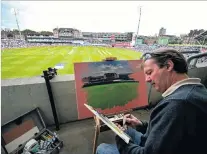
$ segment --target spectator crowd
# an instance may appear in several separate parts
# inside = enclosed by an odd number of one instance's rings
[[[107,47],[111,46],[109,44],[97,43],[91,43],[84,41],[84,43],[64,43],[66,42],[60,43],[36,43],[38,42],[32,43],[28,42],[24,40],[16,39],[15,40],[11,39],[1,39],[1,49],[5,49],[18,48],[37,47],[44,46],[62,46],[67,45],[78,46],[102,46]],[[201,47],[193,46],[181,46],[183,45],[175,46],[170,46],[164,45],[166,46],[156,45],[149,45],[144,44],[140,45],[137,45],[131,48],[129,48],[138,52],[142,52],[143,54],[147,52],[152,52],[157,49],[162,47],[169,48],[173,48],[177,50],[182,52],[184,51],[193,52],[191,53],[184,53],[184,55],[187,59],[188,58],[198,53],[194,52],[196,51],[200,53],[202,49],[199,48]],[[205,57],[203,58],[198,60],[198,63],[202,63],[203,62],[207,63],[207,57]]]

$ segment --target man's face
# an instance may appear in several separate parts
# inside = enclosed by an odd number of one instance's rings
[[[160,68],[159,67],[153,59],[149,59],[144,62],[144,70],[146,82],[150,82],[152,85],[157,91],[162,93],[166,91],[168,87],[168,82],[169,78],[168,78],[170,74],[169,73],[169,72],[166,67]]]

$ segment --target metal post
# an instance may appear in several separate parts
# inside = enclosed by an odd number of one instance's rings
[[[137,38],[139,34],[139,29],[141,17],[141,6],[140,8],[140,12],[138,25],[137,32]]]
[[[59,127],[59,123],[57,114],[55,105],[52,91],[51,87],[50,80],[51,79],[53,78],[55,74],[52,72],[51,73],[51,69],[48,68],[48,71],[46,70],[43,71],[43,76],[41,77],[44,77],[46,84],[47,89],[50,101],[52,110],[55,123],[56,127],[57,132],[60,128]],[[52,73],[54,74],[51,74]]]
[[[17,18],[17,14],[16,9],[14,9],[14,13],[16,21],[17,27],[19,31],[20,38],[21,40],[21,33],[18,22]]]

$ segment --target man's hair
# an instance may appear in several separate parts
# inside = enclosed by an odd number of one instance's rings
[[[154,59],[157,65],[161,68],[165,67],[166,66],[167,66],[168,61],[171,60],[174,64],[174,68],[173,68],[175,72],[180,73],[187,73],[188,71],[188,65],[183,54],[172,48],[161,48],[157,50],[156,50],[152,53],[150,53],[150,58],[147,59]]]

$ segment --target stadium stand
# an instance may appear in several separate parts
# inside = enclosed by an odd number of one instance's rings
[[[207,31],[204,31],[204,32],[194,38],[199,44],[203,45],[207,45]]]

